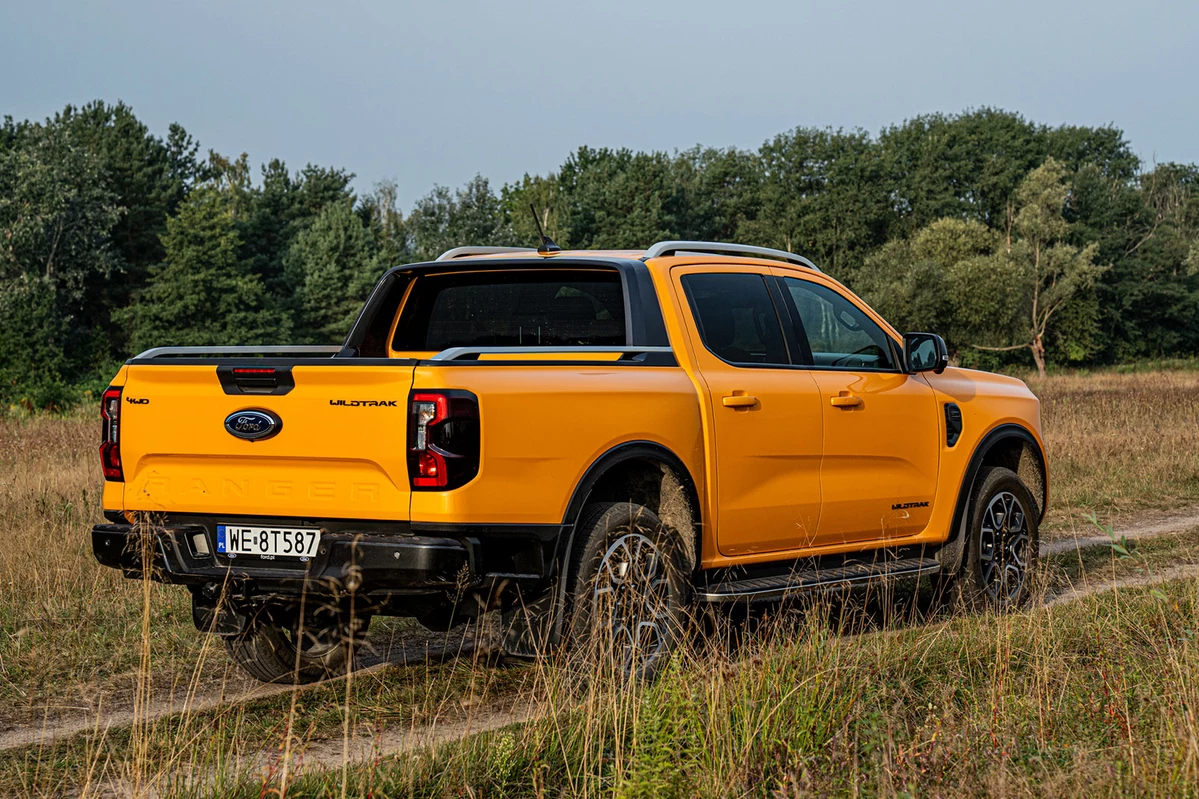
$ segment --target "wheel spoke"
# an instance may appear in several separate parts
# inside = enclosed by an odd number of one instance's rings
[[[630,532],[621,536],[608,547],[597,569],[592,595],[596,623],[601,626],[594,631],[605,638],[612,654],[630,674],[634,668],[639,671],[659,656],[666,648],[665,625],[669,624],[671,587],[666,570],[665,560],[653,540],[638,532]]]
[[[1018,601],[1023,590],[1030,561],[1031,540],[1028,533],[1026,512],[1019,499],[1010,491],[1001,491],[991,498],[984,512],[979,539],[979,559],[983,587],[996,603],[1006,604]]]
[[[1015,600],[1019,594],[1023,581],[1023,571],[1014,565],[1009,565],[1004,568],[1004,574],[1003,581],[1005,589],[1005,598],[1011,600]]]

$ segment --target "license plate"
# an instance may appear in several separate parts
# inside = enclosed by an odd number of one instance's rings
[[[255,555],[271,561],[277,557],[298,558],[303,561],[309,560],[315,553],[319,542],[320,534],[318,529],[284,528],[217,524],[217,552],[232,557],[240,555]]]

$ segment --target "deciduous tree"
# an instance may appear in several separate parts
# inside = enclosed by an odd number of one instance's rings
[[[978,261],[976,265],[1002,276],[1010,288],[1007,297],[1010,305],[1022,309],[1023,322],[1006,336],[1013,343],[1000,345],[971,342],[979,349],[995,351],[1029,349],[1039,374],[1045,375],[1045,340],[1055,317],[1093,285],[1106,268],[1094,262],[1099,246],[1093,243],[1081,248],[1063,242],[1070,231],[1064,213],[1069,190],[1062,165],[1051,158],[1024,178],[1016,194],[1017,211],[1012,227],[1018,238],[1012,245],[986,260]],[[986,294],[973,286],[964,298],[966,307],[986,299]],[[990,300],[1003,304],[999,298],[991,296]],[[990,338],[985,332],[980,338]]]
[[[69,384],[80,381],[108,358],[105,331],[91,323],[89,288],[105,281],[119,280],[122,263],[111,242],[111,232],[122,216],[114,194],[107,186],[96,157],[75,141],[68,131],[57,125],[28,125],[0,153],[0,400],[19,401],[35,408],[64,404]]]

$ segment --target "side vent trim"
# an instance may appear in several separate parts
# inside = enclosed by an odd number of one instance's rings
[[[944,409],[946,425],[946,445],[951,448],[955,446],[961,435],[963,428],[963,423],[961,411],[959,407],[956,403],[949,402],[944,404]]]

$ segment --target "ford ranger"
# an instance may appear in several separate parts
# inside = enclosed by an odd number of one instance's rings
[[[345,672],[364,627],[374,615],[407,615],[438,631],[493,609],[510,623],[505,648],[519,655],[582,642],[606,641],[639,673],[649,674],[679,644],[683,618],[697,607],[778,600],[800,592],[843,588],[899,578],[927,578],[998,610],[1026,600],[1049,490],[1037,399],[1019,379],[949,366],[945,343],[933,333],[899,333],[849,290],[802,257],[778,250],[722,243],[665,241],[642,252],[467,247],[449,251],[433,262],[395,267],[381,277],[341,347],[163,347],[128,360],[102,397],[103,523],[91,530],[95,557],[124,573],[188,587],[197,628],[223,637],[234,660],[261,681],[310,681]]]

